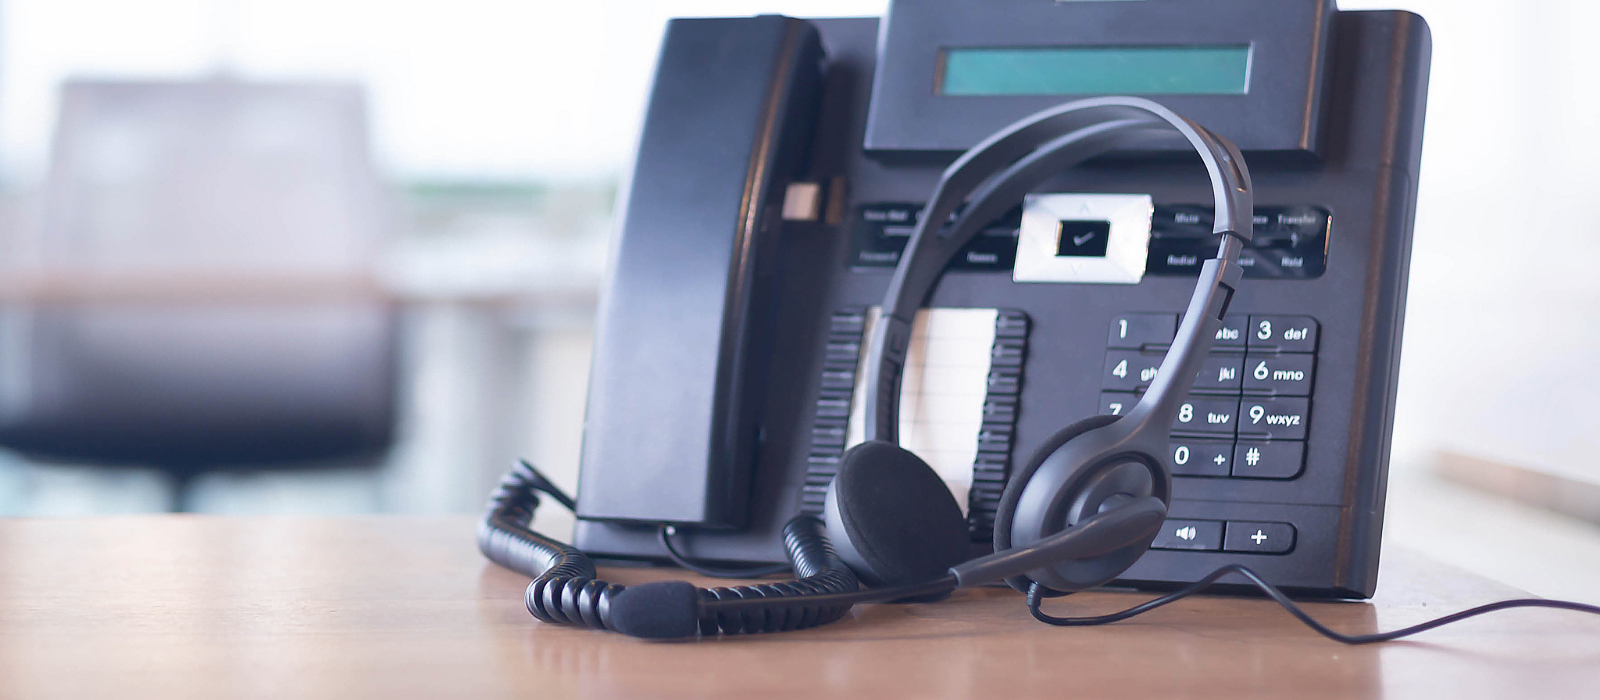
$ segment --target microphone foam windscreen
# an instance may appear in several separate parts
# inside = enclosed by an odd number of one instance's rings
[[[692,637],[698,632],[700,594],[696,587],[685,581],[664,581],[631,586],[614,595],[610,602],[610,614],[612,626],[615,631],[638,638],[661,639]]]

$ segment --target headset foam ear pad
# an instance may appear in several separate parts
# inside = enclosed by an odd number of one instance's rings
[[[945,574],[949,568],[964,561],[969,551],[969,529],[958,504],[941,478],[918,456],[890,442],[873,441],[854,446],[843,455],[837,473],[829,488],[825,517],[830,537],[842,559],[866,581],[877,586],[925,581]]]
[[[1053,434],[1035,451],[1021,470],[1012,474],[997,507],[993,538],[995,552],[1011,548],[1011,534],[1016,505],[1027,482],[1051,454],[1071,440],[1091,430],[1109,425],[1119,419],[1118,415],[1100,415],[1084,419],[1069,425]],[[1025,592],[1025,587],[1017,588],[1018,581],[1007,580],[1016,589]]]

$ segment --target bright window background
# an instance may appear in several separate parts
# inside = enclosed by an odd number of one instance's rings
[[[372,109],[376,152],[384,169],[401,178],[616,178],[627,165],[663,24],[672,16],[713,16],[778,12],[814,16],[880,14],[883,1],[594,0],[579,2],[491,0],[457,0],[448,3],[351,0],[4,0],[0,48],[0,157],[9,178],[35,178],[45,167],[59,81],[68,76],[196,78],[223,72],[247,78],[353,78],[367,85]]]

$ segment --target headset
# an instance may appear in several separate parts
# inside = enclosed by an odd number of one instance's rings
[[[1492,610],[1513,607],[1553,607],[1600,614],[1595,606],[1539,599],[1503,601],[1400,630],[1372,635],[1342,635],[1318,624],[1251,570],[1228,565],[1186,588],[1119,613],[1087,618],[1055,618],[1040,611],[1041,600],[1110,583],[1148,549],[1164,521],[1171,498],[1168,433],[1178,409],[1197,375],[1240,281],[1239,253],[1251,237],[1253,198],[1247,166],[1233,143],[1153,101],[1134,97],[1099,97],[1065,103],[1013,122],[966,152],[944,171],[898,263],[869,341],[865,385],[865,441],[845,452],[826,494],[823,519],[804,514],[787,522],[782,540],[795,580],[703,589],[679,580],[625,587],[598,579],[594,565],[581,551],[528,529],[540,492],[572,509],[575,502],[526,462],[515,466],[496,489],[478,533],[479,549],[492,561],[532,577],[524,599],[531,615],[544,622],[611,630],[646,639],[797,630],[836,621],[856,603],[939,600],[955,590],[1002,581],[1024,594],[1035,619],[1060,626],[1116,622],[1188,595],[1231,573],[1241,575],[1322,635],[1349,644],[1384,641]],[[983,228],[1048,178],[1107,152],[1149,148],[1179,140],[1187,143],[1202,161],[1211,183],[1218,253],[1204,263],[1180,326],[1152,384],[1133,408],[1121,416],[1095,416],[1068,425],[1049,437],[1009,480],[997,509],[992,554],[967,561],[968,527],[952,494],[926,462],[897,444],[899,391],[914,320],[953,256]],[[662,526],[661,541],[670,558],[686,568],[716,576],[765,575],[778,570],[713,571],[687,561],[672,548],[670,527]]]

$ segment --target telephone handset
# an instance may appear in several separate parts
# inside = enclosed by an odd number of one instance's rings
[[[742,529],[748,520],[750,480],[760,433],[773,315],[773,280],[780,262],[779,235],[786,185],[803,177],[817,107],[822,55],[819,34],[811,24],[790,17],[764,16],[746,19],[674,20],[668,26],[645,119],[606,292],[603,296],[587,408],[578,516],[587,520],[687,524],[710,528]]]
[[[1244,563],[1272,583],[1300,593],[1363,598],[1374,588],[1429,58],[1428,29],[1419,17],[1405,12],[1341,12],[1323,0],[1150,0],[1138,3],[985,3],[966,0],[893,1],[886,17],[806,20],[772,17],[673,20],[666,31],[601,309],[580,469],[576,545],[588,553],[621,560],[665,561],[663,525],[675,527],[684,557],[725,564],[782,563],[785,524],[796,514],[819,514],[845,451],[866,437],[862,360],[892,274],[931,190],[954,158],[1000,127],[1052,105],[1102,94],[1140,93],[1239,144],[1255,181],[1254,235],[1238,256],[1245,279],[1171,427],[1172,503],[1153,545],[1119,580],[1131,586],[1193,583],[1224,565]],[[1153,143],[1042,179],[1017,207],[1001,211],[951,261],[909,332],[897,425],[902,443],[929,463],[959,500],[973,556],[987,552],[1003,489],[1027,458],[1075,416],[1124,412],[1151,388],[1202,263],[1214,249],[1212,195],[1200,166],[1169,144]]]

